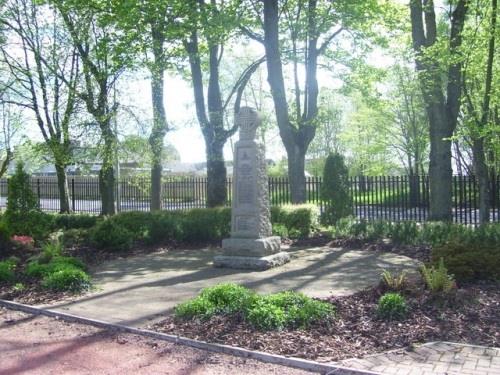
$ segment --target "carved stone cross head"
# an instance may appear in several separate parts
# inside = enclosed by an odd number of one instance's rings
[[[261,122],[261,118],[256,110],[250,107],[241,107],[235,119],[236,123],[239,128],[239,140],[255,140],[256,131]]]

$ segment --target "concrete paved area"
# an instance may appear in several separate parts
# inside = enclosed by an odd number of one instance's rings
[[[360,359],[345,360],[340,362],[343,366],[384,374],[411,375],[443,374],[450,375],[487,375],[500,374],[500,349],[469,345],[441,342],[435,342],[433,343],[428,343],[418,347],[413,351],[394,351],[371,356]]]
[[[330,295],[347,295],[376,284],[379,280],[382,269],[397,271],[404,269],[416,269],[417,263],[409,258],[393,254],[324,247],[302,249],[289,249],[293,261],[281,267],[261,272],[255,271],[213,268],[212,263],[213,256],[222,252],[217,248],[209,248],[197,250],[175,250],[161,252],[108,262],[102,265],[93,272],[93,280],[96,287],[96,291],[76,301],[50,306],[58,310],[86,317],[132,326],[141,326],[171,312],[174,306],[197,295],[202,288],[226,282],[239,283],[262,293],[268,293],[289,290],[299,291],[314,297],[326,297]]]

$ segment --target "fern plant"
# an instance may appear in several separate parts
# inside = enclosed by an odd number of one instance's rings
[[[382,283],[387,289],[394,291],[401,291],[406,287],[407,283],[406,271],[402,271],[401,273],[393,275],[390,271],[384,269],[381,275]]]
[[[457,287],[454,279],[452,275],[448,274],[448,271],[444,264],[443,258],[441,257],[437,268],[433,266],[430,267],[422,266],[421,271],[422,277],[427,287],[431,292],[436,293],[448,293]]]

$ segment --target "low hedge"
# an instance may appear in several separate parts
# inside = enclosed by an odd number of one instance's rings
[[[152,244],[170,242],[180,242],[193,244],[219,241],[230,236],[231,224],[231,208],[203,208],[185,211],[128,212],[120,213],[111,217],[100,220],[90,231],[90,240],[96,247],[115,251],[129,249],[133,241],[145,241]],[[275,207],[271,208],[271,217],[274,227],[278,226],[284,228],[280,235],[295,237],[307,237],[318,227],[319,213],[317,207],[310,205]]]
[[[301,205],[297,205],[275,206],[271,207],[271,221],[273,225],[283,226],[287,231],[288,236],[292,238],[307,237],[319,228],[319,220],[320,214],[317,206],[309,204],[305,204]]]
[[[70,229],[88,229],[96,225],[99,219],[99,217],[95,215],[81,214],[55,214],[49,216],[53,216],[53,230],[61,229],[65,230]]]

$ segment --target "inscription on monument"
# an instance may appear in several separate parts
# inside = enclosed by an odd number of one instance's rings
[[[247,216],[240,216],[236,217],[236,229],[239,231],[251,231],[254,229],[255,225],[255,220],[253,217]]]
[[[242,180],[238,182],[238,203],[241,204],[252,204],[254,201],[254,187],[251,183],[251,179],[242,179]]]

